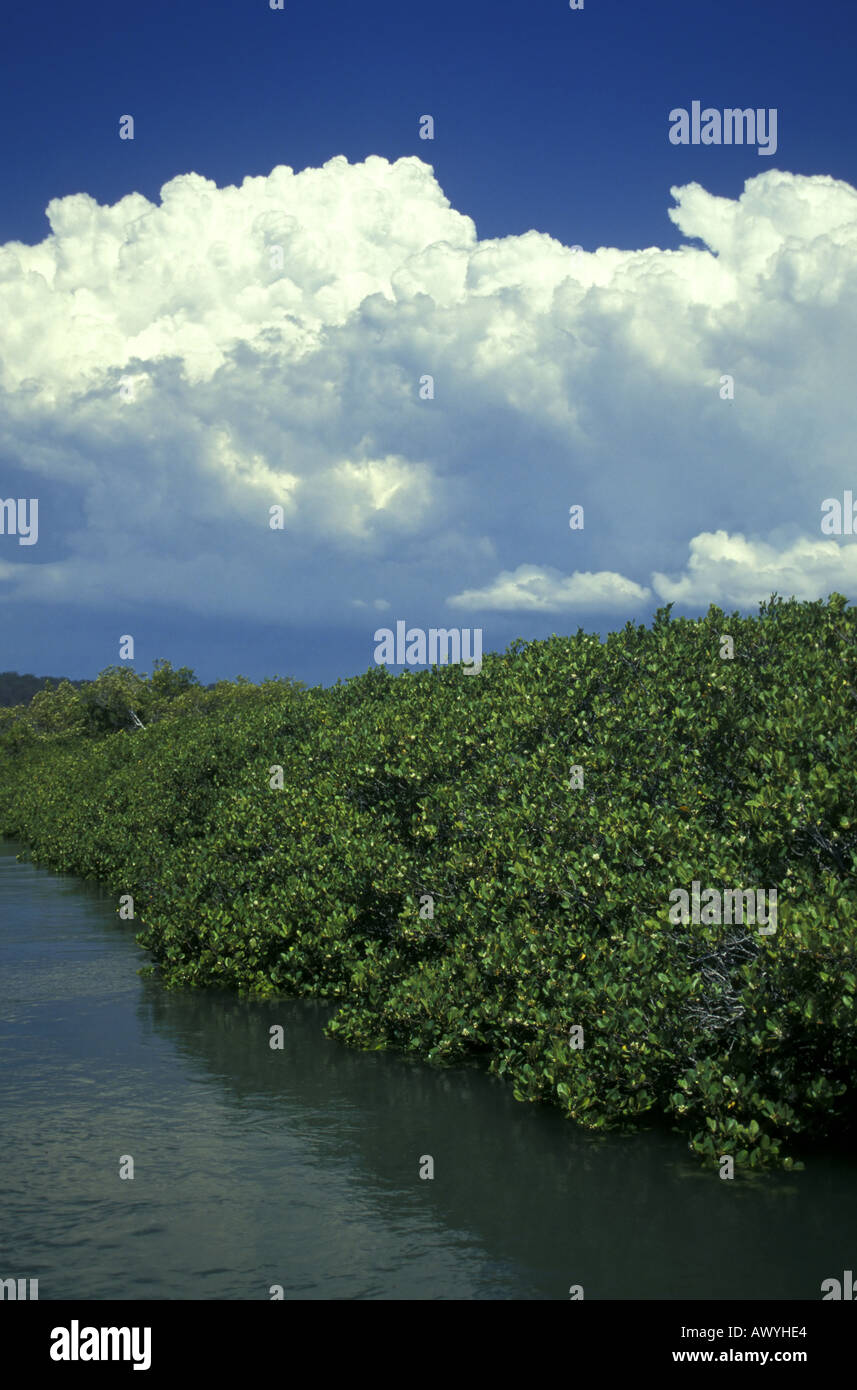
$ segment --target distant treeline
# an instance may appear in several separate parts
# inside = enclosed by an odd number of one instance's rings
[[[15,671],[0,672],[0,707],[9,707],[28,703],[36,693],[44,689],[47,684],[57,685],[65,678],[48,676],[38,677],[31,674],[19,674]],[[83,681],[68,681],[72,686],[80,687]]]
[[[55,688],[61,684],[67,684],[78,690],[87,684],[95,684],[95,677],[91,682],[81,679],[75,680],[64,677],[46,676],[37,677],[31,674],[20,674],[15,671],[0,672],[0,707],[5,708],[29,704],[33,697],[49,685]],[[199,687],[206,690],[215,690],[215,684]]]

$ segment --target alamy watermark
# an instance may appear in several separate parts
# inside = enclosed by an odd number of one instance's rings
[[[38,539],[38,499],[9,498],[0,500],[0,535],[18,535],[18,545],[34,545]],[[29,505],[29,520],[26,514]]]
[[[0,1300],[22,1301],[33,1300],[38,1301],[38,1278],[11,1278],[0,1279]],[[27,1287],[29,1283],[29,1291]]]
[[[823,1295],[822,1301],[857,1301],[857,1280],[851,1270],[845,1270],[841,1281],[837,1278],[826,1278],[821,1285]]]
[[[673,905],[670,909],[669,919],[672,924],[686,924],[691,920],[694,924],[713,925],[743,923],[746,908],[746,922],[759,924],[759,935],[775,934],[777,926],[777,889],[728,889],[721,893],[718,889],[709,888],[700,893],[701,881],[692,881],[691,895],[681,888],[670,891],[669,900]],[[766,892],[768,900],[768,913],[764,915]]]
[[[686,108],[674,108],[669,114],[670,127],[668,140],[675,145],[699,144],[758,145],[757,155],[773,155],[777,148],[777,108],[767,109],[767,135],[765,131],[765,108],[726,108],[722,111],[712,108],[701,109],[701,102],[693,100],[690,113]]]
[[[78,1319],[72,1319],[69,1328],[58,1326],[52,1329],[51,1336],[50,1358],[55,1361],[134,1361],[133,1370],[148,1370],[151,1366],[151,1327],[105,1327],[85,1326],[81,1328]]]
[[[857,504],[854,503],[852,490],[844,490],[842,503],[836,498],[827,498],[821,504],[821,509],[824,514],[820,524],[822,533],[829,535],[850,535],[857,534]]]
[[[380,628],[374,632],[375,647],[374,658],[376,664],[410,665],[417,666],[462,663],[466,674],[480,673],[482,666],[482,629],[431,629],[407,628],[406,621],[398,620],[395,635],[390,628]]]

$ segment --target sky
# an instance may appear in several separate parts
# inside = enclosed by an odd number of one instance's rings
[[[120,661],[120,639],[132,635],[137,671],[161,658],[192,667],[203,681],[282,675],[324,685],[373,667],[380,629],[481,629],[483,651],[580,629],[605,635],[672,602],[674,616],[755,611],[773,592],[808,600],[857,591],[857,535],[822,530],[825,500],[857,496],[857,87],[853,75],[857,14],[852,3],[726,0],[716,6],[603,0],[407,4],[257,0],[184,6],[167,3],[61,5],[51,0],[6,14],[0,67],[0,669],[86,678]]]

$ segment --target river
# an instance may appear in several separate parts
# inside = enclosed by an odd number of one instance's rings
[[[331,1005],[310,1001],[246,1002],[224,995],[169,992],[136,973],[147,960],[109,895],[95,885],[15,860],[22,846],[0,841],[0,1170],[3,1175],[0,1278],[38,1278],[40,1299],[269,1299],[274,1285],[289,1299],[566,1299],[577,1284],[587,1299],[820,1298],[820,1282],[857,1266],[857,1159],[832,1153],[812,1158],[804,1172],[730,1182],[696,1165],[680,1136],[657,1132],[601,1137],[579,1130],[549,1107],[516,1103],[506,1082],[472,1066],[443,1071],[390,1053],[358,1053],[322,1036]],[[284,1049],[269,1048],[269,1028],[284,1027]],[[123,1155],[134,1159],[134,1179],[119,1177]],[[434,1178],[420,1179],[422,1156],[434,1159]]]

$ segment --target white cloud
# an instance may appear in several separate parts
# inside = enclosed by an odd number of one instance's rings
[[[581,607],[595,611],[618,610],[630,603],[637,604],[651,596],[651,591],[616,573],[604,571],[598,573],[578,572],[566,577],[554,569],[523,564],[514,571],[503,571],[485,588],[467,591],[451,597],[447,601],[451,607],[494,610],[543,612],[572,610]]]
[[[852,594],[857,590],[857,544],[831,540],[802,538],[780,550],[762,541],[719,531],[697,535],[690,542],[690,557],[685,571],[677,581],[670,580],[665,574],[653,573],[651,583],[659,598],[692,606],[706,606],[711,603],[753,608],[776,592],[783,598],[809,599],[826,598],[833,592]]]
[[[674,189],[673,222],[704,247],[576,252],[543,233],[478,241],[472,219],[451,208],[428,165],[415,158],[350,165],[341,157],[296,175],[287,167],[223,190],[194,173],[171,180],[156,206],[135,192],[108,208],[82,193],[49,204],[50,235],[37,246],[0,247],[0,492],[41,498],[38,554],[1,550],[0,593],[8,599],[165,602],[201,612],[318,622],[342,613],[354,593],[387,593],[403,609],[467,605],[492,609],[617,611],[651,598],[648,588],[622,574],[652,575],[655,593],[692,605],[801,588],[808,596],[853,583],[851,550],[817,539],[820,501],[852,485],[857,341],[857,191],[840,181],[769,170],[749,180],[739,199],[714,197],[696,184]],[[586,504],[586,531],[571,538],[565,519],[571,502]],[[539,559],[498,574],[497,555]],[[269,532],[268,508],[283,505],[285,531]],[[721,375],[735,376],[735,401],[720,400]],[[418,396],[423,375],[435,378],[434,400]],[[674,582],[665,576],[681,567],[692,535],[688,572]]]
[[[654,593],[661,599],[693,607],[728,604],[752,609],[775,593],[785,598],[814,599],[836,592],[857,592],[857,544],[829,540],[802,538],[780,549],[759,539],[751,540],[721,531],[696,535],[689,544],[690,559],[677,581],[660,572],[652,573],[650,589],[614,572],[576,572],[568,577],[550,568],[523,564],[514,571],[503,571],[485,587],[455,595],[446,601],[453,607],[491,610],[545,612],[583,608],[593,611],[617,612],[638,606]]]

